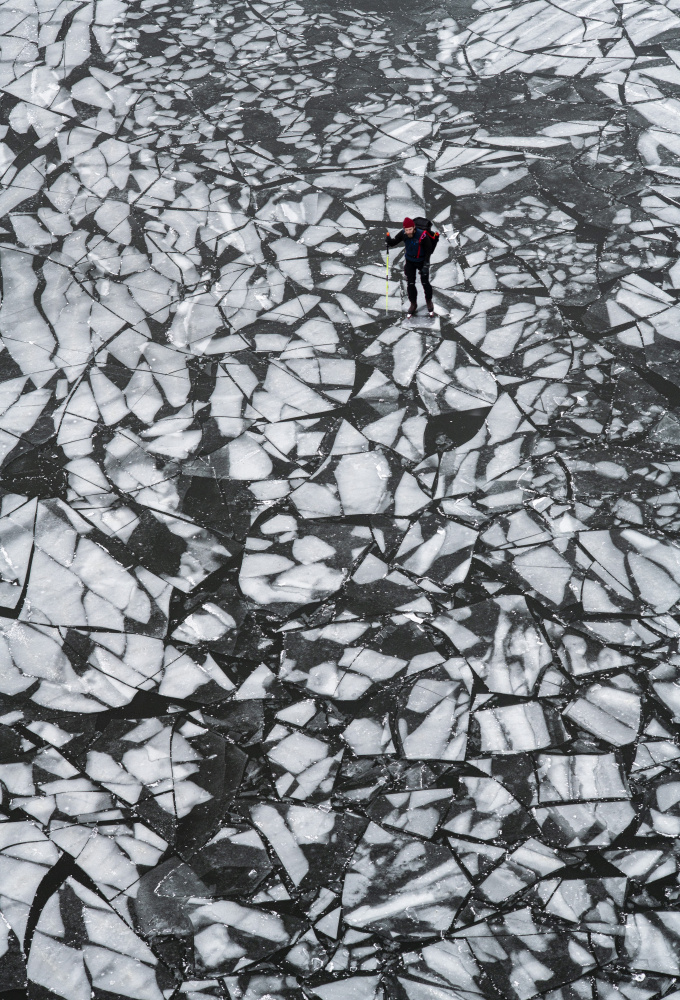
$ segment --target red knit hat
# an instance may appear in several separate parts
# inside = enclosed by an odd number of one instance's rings
[[[407,217],[403,219],[403,228],[405,229],[414,227],[415,225],[414,221],[411,218]]]

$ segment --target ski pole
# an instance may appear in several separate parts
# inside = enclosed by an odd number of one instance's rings
[[[386,314],[388,314],[388,303],[389,281],[389,246],[387,246],[386,251]],[[387,235],[389,238],[389,231]]]

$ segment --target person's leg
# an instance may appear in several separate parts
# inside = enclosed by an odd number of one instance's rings
[[[432,311],[432,287],[429,278],[429,272],[430,264],[428,260],[421,265],[420,270],[421,281],[426,300],[427,306],[429,311]]]
[[[410,304],[409,314],[415,312],[417,305],[416,271],[417,267],[415,263],[405,259],[404,268],[407,284],[407,291]]]

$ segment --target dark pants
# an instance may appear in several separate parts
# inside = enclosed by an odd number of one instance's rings
[[[429,260],[415,261],[405,260],[404,270],[407,282],[407,290],[409,299],[412,304],[417,303],[416,273],[420,272],[421,281],[424,293],[427,301],[432,300],[432,288],[429,279],[429,270],[430,264]]]

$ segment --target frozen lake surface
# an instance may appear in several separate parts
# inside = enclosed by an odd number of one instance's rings
[[[664,1000],[680,993],[680,0],[346,0],[8,0],[1,6],[0,137],[0,792],[0,992],[14,1000]],[[387,289],[384,232],[397,233],[405,216],[428,216],[442,235],[432,260],[435,314],[408,319],[402,250],[391,250]]]

